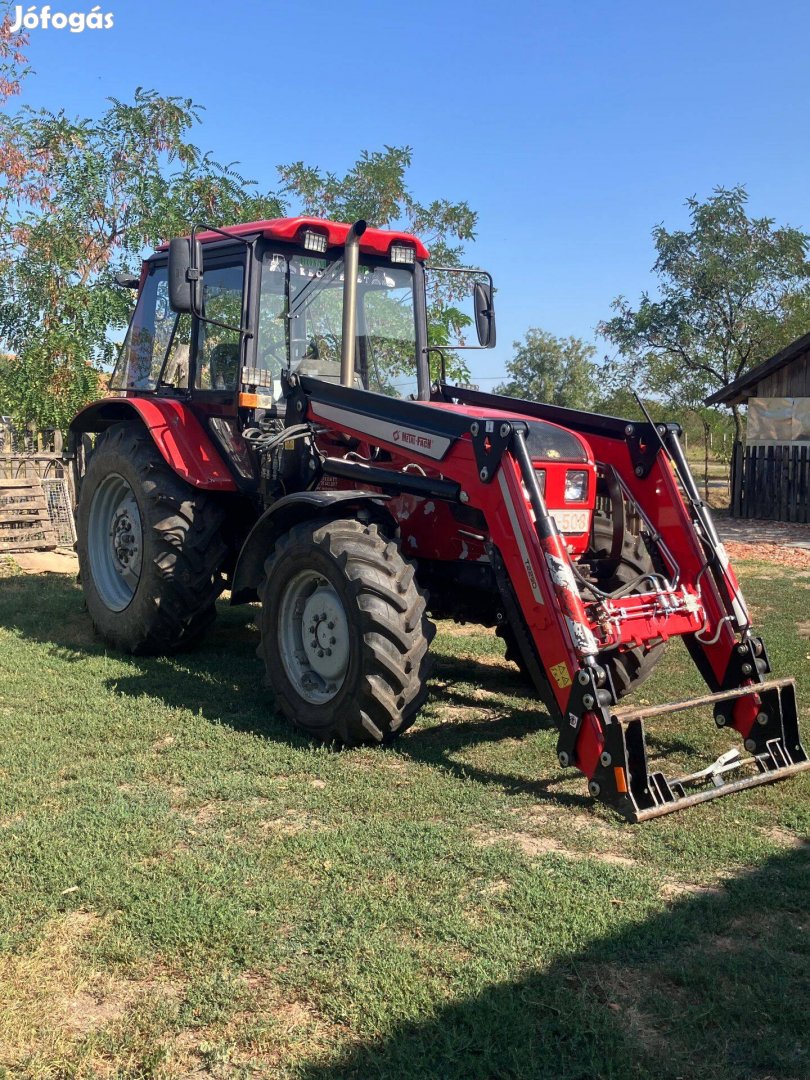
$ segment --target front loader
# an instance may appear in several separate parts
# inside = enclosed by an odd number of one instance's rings
[[[791,679],[772,679],[765,644],[753,631],[740,588],[681,450],[678,425],[630,421],[488,394],[454,384],[444,375],[452,348],[428,343],[426,288],[432,274],[452,274],[455,294],[469,285],[480,348],[495,344],[492,281],[483,271],[430,268],[427,251],[413,235],[297,217],[192,233],[147,258],[138,283],[138,301],[111,383],[119,395],[94,403],[74,418],[68,448],[79,481],[78,553],[89,614],[106,641],[130,652],[169,652],[198,640],[214,617],[214,600],[227,586],[233,603],[260,601],[261,653],[277,709],[314,738],[349,745],[390,742],[414,721],[428,691],[432,615],[493,626],[558,727],[558,761],[584,773],[590,793],[635,822],[810,768],[799,738],[795,685]],[[649,768],[643,723],[654,716],[695,706],[712,711],[716,725],[735,730],[743,745],[688,776],[669,778]],[[647,709],[620,705],[622,697],[643,683],[675,636],[681,636],[710,692],[700,699]]]

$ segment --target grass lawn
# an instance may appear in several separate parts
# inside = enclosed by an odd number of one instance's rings
[[[639,826],[629,826],[587,798],[583,778],[558,768],[547,718],[522,689],[493,634],[442,624],[434,646],[437,662],[430,702],[416,725],[393,749],[334,752],[314,746],[275,718],[257,659],[254,608],[226,608],[203,648],[175,659],[139,659],[110,654],[92,634],[77,587],[65,575],[22,576],[5,563],[0,592],[0,1076],[23,1078],[113,1077],[444,1078],[474,1080],[493,1078],[795,1078],[808,1077],[810,776],[806,774]],[[752,562],[739,567],[748,598],[769,645],[776,674],[799,677],[805,741],[810,741],[810,574]],[[670,773],[707,762],[732,743],[706,718],[680,714],[652,726],[650,745]],[[674,700],[702,689],[678,642],[639,699]]]

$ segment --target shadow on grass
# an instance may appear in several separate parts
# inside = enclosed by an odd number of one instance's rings
[[[264,686],[262,666],[255,654],[258,637],[254,622],[257,609],[253,606],[232,608],[220,601],[217,620],[206,638],[194,649],[169,657],[127,656],[110,652],[94,631],[82,603],[81,592],[72,579],[55,574],[6,578],[0,584],[0,623],[26,637],[47,645],[63,662],[76,663],[110,654],[128,672],[107,680],[107,689],[136,697],[149,694],[171,708],[191,710],[214,723],[296,746],[306,746],[309,738],[293,731],[284,719],[274,713],[272,692]],[[438,654],[430,700],[440,709],[461,708],[487,714],[487,718],[416,727],[395,744],[398,751],[420,762],[428,763],[456,777],[568,805],[590,806],[589,798],[555,790],[558,780],[535,780],[457,762],[453,755],[481,744],[520,739],[552,725],[547,713],[527,695],[519,671]],[[526,707],[475,697],[476,685],[491,695],[521,696]]]
[[[456,1000],[419,1022],[403,1023],[327,1064],[307,1064],[298,1075],[303,1080],[508,1080],[589,1080],[628,1077],[670,1080],[709,1077],[713,1080],[795,1080],[810,1074],[810,1055],[806,1039],[806,1009],[810,994],[810,939],[801,929],[807,918],[806,900],[810,862],[806,848],[769,859],[756,869],[726,883],[721,891],[681,898],[659,914],[635,924],[623,919],[624,927],[561,959],[543,971],[488,988],[465,1000]]]

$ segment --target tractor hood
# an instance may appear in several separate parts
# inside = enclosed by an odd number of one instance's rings
[[[497,422],[525,423],[528,429],[527,445],[533,461],[555,461],[579,463],[587,463],[591,461],[590,449],[585,441],[573,432],[558,425],[545,421],[535,420],[509,411],[457,404],[438,402],[431,402],[431,407],[453,412],[471,419],[490,420]]]

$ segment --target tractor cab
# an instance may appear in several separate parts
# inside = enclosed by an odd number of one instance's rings
[[[364,228],[358,234],[350,283],[346,279],[346,241],[350,226],[298,217],[255,223],[220,232],[211,230],[173,241],[144,262],[136,308],[109,386],[128,395],[176,395],[199,402],[210,414],[218,405],[226,416],[236,409],[284,410],[283,378],[293,373],[339,383],[342,377],[347,295],[352,303],[353,337],[351,385],[371,392],[426,401],[430,395],[425,290],[427,252],[419,240],[408,234]]]

